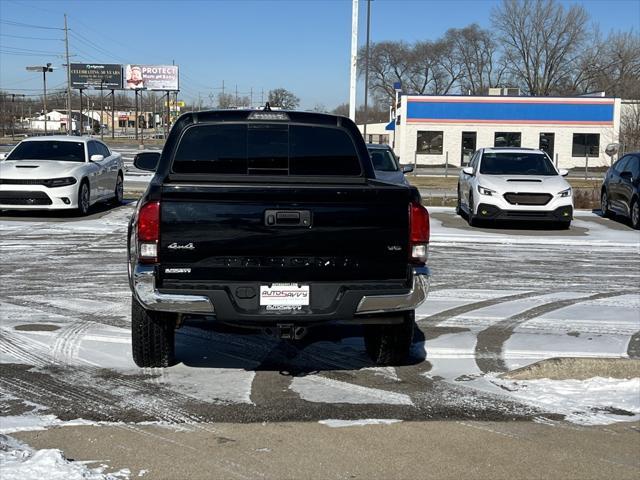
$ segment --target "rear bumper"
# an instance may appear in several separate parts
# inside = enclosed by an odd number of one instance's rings
[[[151,266],[136,265],[132,273],[132,279],[133,291],[138,300],[146,309],[150,310],[168,312],[192,314],[215,314],[214,306],[208,297],[202,295],[162,293],[155,287],[155,268]]]
[[[428,267],[413,268],[413,280],[411,290],[405,294],[383,295],[366,295],[362,297],[356,309],[356,314],[366,314],[383,313],[410,310],[420,306],[426,299],[429,290],[430,282],[430,272]]]
[[[543,221],[557,221],[568,222],[572,220],[573,214],[573,208],[570,204],[558,207],[553,210],[536,210],[532,208],[525,210],[524,209],[512,210],[502,209],[494,205],[482,203],[478,205],[476,212],[476,218],[480,219],[497,220],[512,220]]]
[[[361,319],[362,323],[367,323],[365,316],[413,310],[424,302],[428,293],[430,281],[430,270],[426,267],[418,267],[412,269],[412,284],[410,290],[406,292],[406,283],[404,289],[383,289],[360,285],[340,287],[340,294],[330,306],[319,312],[300,311],[292,312],[248,312],[240,310],[223,286],[215,290],[199,291],[174,291],[156,288],[156,275],[154,266],[136,265],[132,273],[132,285],[134,294],[140,303],[148,310],[189,314],[214,315],[220,320],[229,323],[241,325],[259,325],[279,322],[285,318],[290,321],[295,318],[302,323],[308,323],[352,319],[357,323]]]

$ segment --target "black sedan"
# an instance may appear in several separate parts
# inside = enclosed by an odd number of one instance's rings
[[[618,160],[607,172],[601,190],[601,209],[604,216],[611,217],[617,214],[630,218],[633,229],[640,229],[640,152],[628,153]]]

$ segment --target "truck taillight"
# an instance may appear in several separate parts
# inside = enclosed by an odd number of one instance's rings
[[[152,201],[143,205],[140,210],[138,215],[137,234],[139,245],[139,258],[142,263],[153,263],[157,262],[160,225],[160,202],[156,201]]]
[[[411,203],[409,207],[410,243],[410,259],[413,264],[422,264],[426,263],[428,254],[428,246],[430,235],[430,228],[429,215],[427,209],[418,203]]]

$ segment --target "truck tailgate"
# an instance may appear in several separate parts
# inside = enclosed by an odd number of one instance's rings
[[[162,188],[158,275],[161,282],[195,284],[200,288],[206,288],[207,283],[216,284],[250,279],[261,282],[311,282],[391,280],[407,279],[409,187],[376,183],[352,184],[287,184],[283,185],[249,184],[206,185],[165,184]]]

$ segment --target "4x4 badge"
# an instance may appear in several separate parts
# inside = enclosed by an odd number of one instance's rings
[[[179,249],[194,250],[195,248],[194,244],[192,243],[182,244],[178,244],[175,242],[171,244],[167,246],[167,248],[175,250]]]

